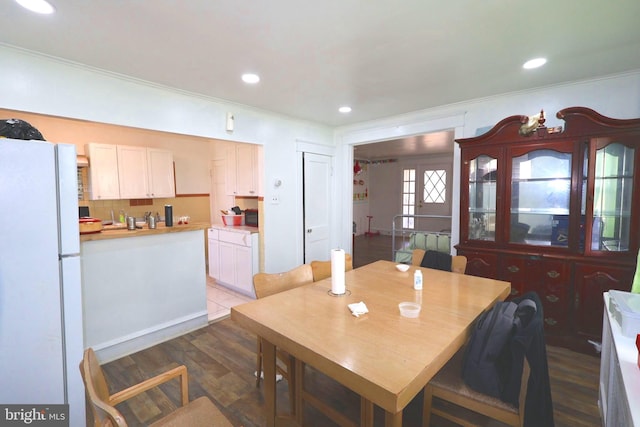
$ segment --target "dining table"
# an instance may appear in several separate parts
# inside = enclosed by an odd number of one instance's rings
[[[394,262],[381,260],[346,272],[344,277],[345,293],[338,295],[332,293],[332,277],[230,308],[231,318],[246,329],[256,334],[263,342],[264,394],[267,426],[304,425],[304,403],[310,403],[332,416],[337,412],[317,401],[304,387],[304,369],[305,364],[331,378],[359,395],[361,403],[359,423],[342,419],[339,414],[332,419],[342,425],[373,426],[374,404],[384,409],[385,427],[401,427],[403,410],[428,382],[467,341],[475,321],[480,314],[508,296],[511,288],[509,282],[413,266],[404,272],[398,270]],[[295,413],[285,417],[276,411],[276,347],[295,358]],[[416,302],[421,308],[417,317],[404,317],[399,310],[400,302]],[[423,286],[421,290],[414,290],[413,279],[415,269],[422,270]],[[348,305],[363,303],[369,312],[355,316]]]

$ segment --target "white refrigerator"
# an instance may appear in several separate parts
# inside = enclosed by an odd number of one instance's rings
[[[70,427],[86,425],[84,388],[79,371],[83,350],[83,328],[77,181],[76,150],[74,145],[6,139],[0,138],[0,404],[68,404]]]

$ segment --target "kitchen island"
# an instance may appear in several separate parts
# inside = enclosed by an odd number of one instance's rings
[[[166,227],[161,222],[156,229],[113,229],[91,234],[81,235],[81,253],[84,331],[84,347],[93,347],[102,364],[207,325],[205,243],[205,231],[210,224],[191,224]]]

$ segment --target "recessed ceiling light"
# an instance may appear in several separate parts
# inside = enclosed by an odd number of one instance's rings
[[[348,106],[343,106],[339,108],[339,112],[345,114],[350,113],[352,110],[352,108]]]
[[[242,79],[245,83],[254,84],[258,83],[260,81],[260,77],[256,74],[248,73],[246,73],[242,75]]]
[[[45,0],[16,0],[16,2],[25,8],[31,11],[42,14],[51,14],[56,10],[50,3]]]
[[[528,61],[523,64],[523,68],[526,69],[532,69],[540,67],[546,63],[548,61],[544,58],[536,58]]]

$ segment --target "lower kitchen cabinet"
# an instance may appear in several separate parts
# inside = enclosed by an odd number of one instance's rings
[[[253,286],[253,275],[259,272],[258,232],[247,227],[213,227],[208,230],[209,250],[209,275],[219,284],[251,297],[255,297]]]

